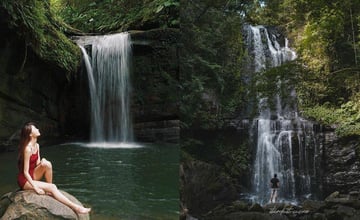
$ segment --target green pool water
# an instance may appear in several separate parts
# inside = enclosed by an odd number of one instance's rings
[[[178,219],[179,213],[178,173],[179,163],[179,149],[177,145],[141,144],[134,145],[102,144],[88,144],[74,143],[41,148],[41,155],[52,162],[54,173],[54,183],[61,189],[73,195],[86,206],[92,207],[91,219],[161,219],[167,220]],[[16,160],[17,152],[0,153],[0,195],[13,190],[17,188],[16,179],[17,169]]]

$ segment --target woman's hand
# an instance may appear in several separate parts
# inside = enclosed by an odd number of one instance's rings
[[[34,186],[34,189],[37,194],[41,195],[45,194],[45,191],[42,189],[36,186]]]

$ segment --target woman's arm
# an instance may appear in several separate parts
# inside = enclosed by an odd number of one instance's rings
[[[38,143],[36,143],[38,158],[36,164],[37,167],[39,165],[41,161],[40,158],[41,158],[40,155],[40,148]]]

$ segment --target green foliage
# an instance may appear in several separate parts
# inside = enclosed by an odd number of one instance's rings
[[[331,9],[325,9],[320,13],[320,17],[318,19],[310,20],[305,26],[302,39],[298,42],[298,52],[303,61],[307,63],[308,67],[314,70],[323,74],[338,68],[339,63],[340,64],[341,60],[336,57],[338,52],[336,46],[336,42],[344,40],[341,36],[344,32],[344,19],[343,12],[339,10]]]
[[[208,134],[209,136],[206,140],[199,137],[196,138],[184,137],[183,136],[181,145],[182,153],[182,161],[193,160],[197,160],[204,161],[208,163],[215,164],[223,168],[226,173],[235,178],[239,178],[244,175],[248,174],[250,159],[250,154],[247,141],[245,138],[240,143],[239,139],[234,138],[230,137],[235,134],[229,134],[218,132],[217,131],[215,135]]]
[[[351,112],[349,108],[345,108],[344,105],[356,105],[359,99],[360,89],[359,51],[360,47],[360,2],[348,0],[343,1],[309,0],[268,0],[247,2],[243,1],[230,1],[225,4],[218,1],[206,0],[199,2],[188,1],[182,4],[182,32],[184,36],[182,58],[182,100],[181,110],[185,125],[209,129],[222,127],[223,118],[232,116],[247,102],[259,93],[263,96],[269,97],[279,93],[283,98],[289,95],[290,89],[295,87],[298,97],[298,106],[308,115],[326,123],[333,123],[337,125],[337,132],[343,136],[350,135],[358,133],[357,115]],[[284,28],[298,54],[298,58],[296,62],[276,68],[269,69],[256,75],[249,94],[244,93],[247,86],[243,84],[244,64],[240,62],[246,55],[242,39],[240,26],[245,21],[255,24],[274,25]],[[232,13],[233,9],[240,11],[240,16],[236,19]],[[279,80],[286,83],[279,89],[277,84]]]
[[[224,141],[220,141],[222,142],[219,142],[217,147],[221,153],[222,158],[223,156],[224,166],[225,168],[229,174],[234,177],[239,177],[245,173],[246,173],[249,168],[250,155],[248,151],[247,144],[248,143],[242,142],[239,144],[224,144]]]
[[[85,32],[97,32],[104,33],[112,31],[125,31],[131,29],[141,29],[175,27],[175,28],[179,26],[179,0],[105,0],[101,1],[97,0],[85,0],[77,2],[62,0],[51,0],[58,15],[63,18],[64,21],[74,27]]]
[[[48,1],[33,0],[21,1],[7,1],[2,1],[0,7],[5,9],[9,15],[9,19],[8,23],[10,28],[16,28],[18,35],[25,39],[26,45],[31,47],[38,56],[43,59],[56,65],[70,73],[76,71],[80,63],[80,52],[77,46],[70,41],[60,30],[60,26],[56,21],[50,10],[50,7]]]
[[[300,108],[303,109],[305,114],[325,123],[332,124],[337,127],[337,132],[342,136],[357,134],[359,133],[357,115],[344,106],[348,105],[355,106],[359,99],[360,87],[359,53],[360,45],[360,2],[349,0],[342,1],[338,0],[333,1],[319,0],[264,0],[264,7],[257,6],[249,15],[247,19],[255,23],[277,25],[285,28],[289,37],[297,52],[298,56],[297,81],[296,86],[299,104]],[[264,84],[262,86],[264,90],[268,89]]]
[[[343,104],[338,108],[329,106],[326,104],[304,109],[304,115],[315,119],[327,125],[336,125],[336,131],[339,136],[344,137],[342,136],[360,135],[360,96],[354,98],[354,100],[349,101]]]
[[[242,30],[242,23],[241,19],[237,13],[224,11],[226,4],[215,1],[204,1],[200,3],[192,1],[187,1],[182,3],[181,26],[182,39],[181,63],[181,72],[182,94],[180,107],[181,117],[185,126],[200,127],[210,129],[221,127],[225,116],[230,115],[235,112],[242,102],[239,98],[243,94],[244,90],[242,86],[242,58],[244,55],[244,47],[241,30]]]

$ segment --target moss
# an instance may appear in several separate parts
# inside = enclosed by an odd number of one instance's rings
[[[80,56],[81,56],[79,48],[73,43],[61,32],[61,28],[55,20],[53,15],[51,12],[49,2],[46,0],[25,0],[21,1],[5,0],[0,5],[1,8],[5,9],[8,15],[7,17],[8,21],[6,22],[11,29],[15,29],[17,33],[20,37],[25,39],[26,44],[31,47],[36,54],[42,59],[50,63],[52,63],[63,69],[68,73],[75,72],[80,64]]]
[[[352,136],[360,136],[360,101],[350,101],[338,107],[330,106],[326,104],[322,105],[318,105],[311,107],[303,108],[303,114],[308,117],[325,124],[326,125],[335,125],[336,129],[336,133],[341,137]]]
[[[136,29],[147,30],[157,28],[165,28],[170,27],[174,28],[179,27],[179,0],[108,0],[98,1],[88,0],[72,2],[61,0],[51,0],[51,3],[54,10],[65,22],[76,28],[85,32],[98,33],[106,33],[114,31],[124,31],[132,29]]]

